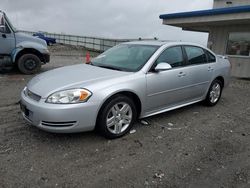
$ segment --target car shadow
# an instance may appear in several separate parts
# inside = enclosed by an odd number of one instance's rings
[[[64,143],[75,142],[73,143],[82,142],[101,142],[110,140],[108,139],[107,139],[102,136],[95,131],[86,132],[74,133],[52,133],[41,130],[34,126],[30,125],[27,131],[29,131],[31,134],[32,139],[39,140],[42,142],[47,142],[45,143],[51,144],[53,139],[53,143]],[[131,129],[135,128],[139,132],[141,128],[142,130],[142,125],[141,120],[146,120],[149,124],[154,124],[155,121],[158,121],[164,119],[169,119],[177,116],[181,117],[182,113],[188,112],[192,111],[193,112],[202,110],[202,108],[207,108],[202,105],[202,103],[198,103],[189,106],[183,107],[179,109],[174,110],[156,115],[147,118],[139,119],[135,124],[135,126]],[[120,137],[122,138],[115,139],[118,140],[123,138],[125,137]]]
[[[68,145],[74,143],[89,143],[93,142],[95,143],[99,143],[109,140],[101,136],[94,131],[85,132],[75,133],[53,133],[44,131],[35,127],[31,125],[29,125],[29,127],[27,131],[29,136],[32,141],[45,145],[47,144],[52,146],[53,145],[63,144]]]
[[[21,74],[17,69],[18,68],[12,67],[0,67],[0,74],[9,74],[7,75]]]

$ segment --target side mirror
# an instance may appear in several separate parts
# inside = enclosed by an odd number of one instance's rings
[[[170,64],[163,62],[161,63],[160,63],[156,66],[154,70],[157,72],[168,70],[173,68],[172,67]]]

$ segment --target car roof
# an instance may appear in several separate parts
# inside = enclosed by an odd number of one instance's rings
[[[124,44],[128,44],[143,45],[149,45],[158,46],[162,46],[166,45],[167,46],[182,45],[187,45],[198,46],[203,48],[207,48],[206,47],[199,44],[188,42],[184,42],[172,41],[168,41],[152,40],[142,40],[140,41],[135,41],[123,43]]]
[[[128,44],[143,45],[148,45],[161,46],[167,43],[167,41],[163,41],[153,40],[137,40],[139,41],[134,41],[123,43],[124,44]]]

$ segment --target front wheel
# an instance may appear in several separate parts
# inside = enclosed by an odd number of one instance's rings
[[[117,95],[111,100],[104,104],[103,108],[101,110],[97,120],[97,130],[104,136],[111,139],[118,138],[128,133],[131,128],[132,127],[137,115],[136,108],[133,101],[129,98],[123,95]]]
[[[36,55],[32,54],[25,54],[23,55],[19,58],[17,63],[19,71],[25,74],[33,74],[38,72],[39,70],[40,72],[41,66],[41,62],[40,60]]]
[[[216,79],[216,80],[213,81],[210,87],[206,97],[205,101],[204,101],[207,106],[213,106],[217,104],[221,97],[222,91],[222,83],[221,81]]]

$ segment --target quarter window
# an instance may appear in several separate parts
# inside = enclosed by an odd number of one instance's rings
[[[200,64],[207,63],[207,58],[205,53],[203,49],[198,47],[190,46],[186,46],[184,47],[187,55],[188,63],[189,64]]]
[[[213,54],[208,51],[206,51],[207,55],[207,59],[209,63],[216,62],[216,58]]]
[[[229,36],[227,48],[227,54],[230,55],[250,56],[250,32],[232,32],[234,33],[230,33]]]
[[[184,61],[183,56],[182,50],[181,47],[173,47],[166,49],[158,58],[156,61],[156,65],[163,62],[170,64],[173,67],[177,67],[182,66]]]

